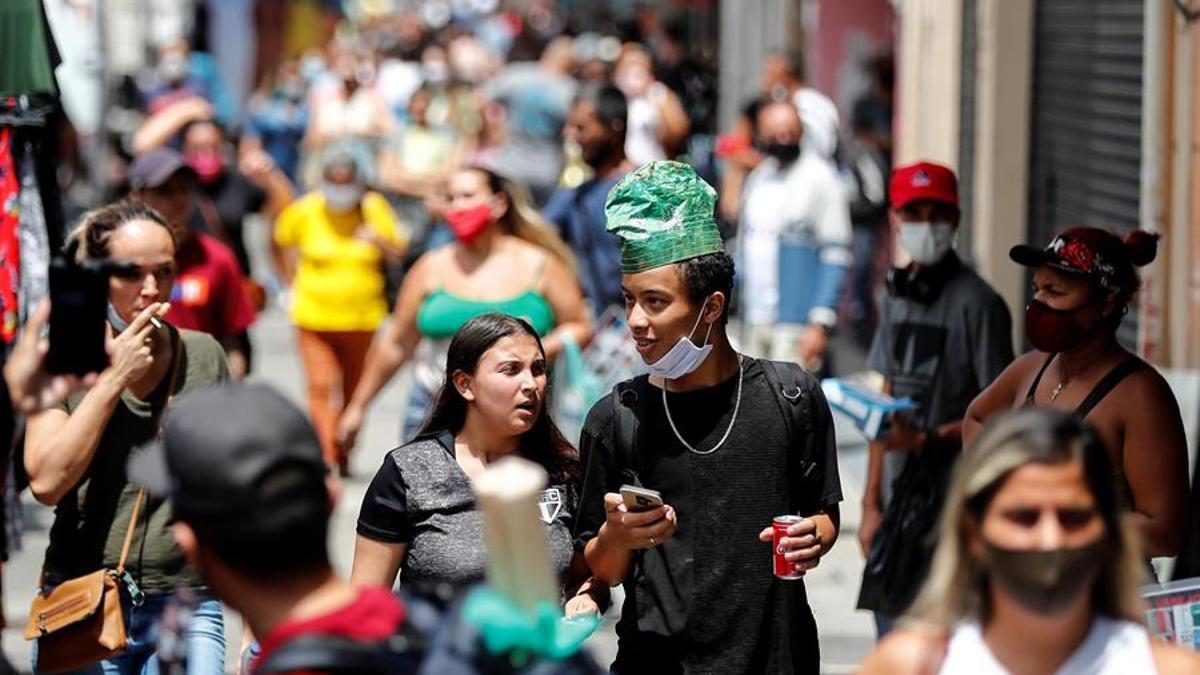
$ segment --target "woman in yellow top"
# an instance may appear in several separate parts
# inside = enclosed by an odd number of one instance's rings
[[[402,365],[414,360],[414,376],[402,425],[401,442],[411,440],[426,418],[437,391],[441,388],[450,337],[471,318],[491,311],[526,319],[542,339],[547,359],[552,362],[568,339],[583,347],[591,337],[591,319],[574,272],[573,255],[532,206],[524,188],[483,167],[469,166],[452,173],[447,183],[448,207],[445,217],[456,241],[422,255],[405,277],[391,322],[372,345],[361,382],[347,402],[338,426],[338,443],[346,451],[352,446],[364,420],[366,408]]]
[[[307,377],[310,416],[321,441],[327,461],[345,474],[348,467],[348,452],[339,452],[333,438],[342,405],[356,388],[374,332],[388,315],[382,262],[397,262],[406,244],[397,217],[381,194],[366,191],[359,167],[353,155],[335,150],[323,159],[321,188],[297,200],[282,212],[275,223],[272,251],[283,280],[292,287],[292,318],[298,328],[299,346]]]

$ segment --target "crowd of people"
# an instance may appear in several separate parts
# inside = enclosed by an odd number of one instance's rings
[[[411,672],[450,662],[468,672],[516,672],[550,652],[484,653],[455,620],[429,622],[425,610],[486,581],[489,553],[474,485],[495,461],[516,456],[540,466],[548,478],[541,515],[563,616],[602,615],[623,585],[614,673],[820,673],[822,643],[805,584],[840,537],[843,492],[832,416],[820,379],[841,372],[832,338],[839,329],[868,350],[867,367],[883,376],[882,393],[914,402],[871,441],[858,542],[866,559],[857,606],[873,613],[880,644],[861,666],[867,673],[1183,673],[1200,671],[1200,657],[1149,638],[1138,590],[1157,573],[1150,558],[1179,555],[1194,540],[1184,422],[1165,378],[1116,339],[1158,245],[1151,234],[1079,226],[1009,253],[1034,279],[1024,324],[1033,350],[1015,358],[1010,307],[955,249],[961,214],[956,173],[932,161],[891,167],[891,59],[871,62],[874,79],[843,126],[836,104],[807,82],[803,58],[779,51],[764,59],[758,91],[729,131],[716,135],[699,65],[674,27],[646,19],[624,36],[534,34],[530,16],[489,14],[435,28],[408,15],[347,23],[326,42],[269,68],[243,111],[233,109],[205,55],[178,41],[164,46],[142,93],[143,121],[128,135],[129,164],[111,202],[83,212],[60,255],[78,264],[120,262],[107,287],[109,367],[79,378],[45,372],[47,307],[33,311],[4,368],[9,407],[25,421],[19,457],[35,500],[55,507],[32,626],[35,671],[224,673],[229,646],[246,672]],[[390,446],[364,449],[382,461],[361,502],[350,574],[335,571],[327,546],[330,516],[372,403],[403,367],[412,379]],[[557,357],[587,349],[607,312],[623,317],[618,330],[645,367],[594,400],[577,436],[564,434],[553,414]],[[93,653],[51,651],[76,580],[111,569],[123,621],[121,644]],[[269,310],[289,314],[307,385],[307,412],[255,382],[251,325]],[[245,618],[246,636],[226,635],[222,604]],[[267,223],[269,257],[257,256],[251,220]],[[563,672],[600,672],[586,659],[562,662]],[[629,488],[657,498],[644,510],[628,501]]]

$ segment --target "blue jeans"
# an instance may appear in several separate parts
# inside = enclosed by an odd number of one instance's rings
[[[877,631],[877,641],[881,640],[895,628],[896,617],[891,616],[877,611],[873,613]]]
[[[430,413],[434,402],[435,393],[415,379],[410,386],[408,398],[401,424],[401,444],[407,443],[412,440],[421,429]]]
[[[78,675],[159,675],[160,671],[156,654],[160,617],[172,594],[146,594],[144,602],[139,608],[126,604],[125,624],[128,644],[125,652],[120,656],[74,672]],[[198,604],[192,614],[191,622],[186,632],[188,668],[188,675],[224,675],[225,641],[222,609],[219,601],[208,595],[198,595]],[[32,652],[33,672],[37,673],[37,644],[35,641]]]

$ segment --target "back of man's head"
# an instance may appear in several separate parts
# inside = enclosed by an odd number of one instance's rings
[[[130,479],[145,486],[150,493],[172,499],[176,518],[194,532],[197,548],[219,560],[229,570],[261,584],[285,582],[291,577],[329,569],[326,541],[332,502],[326,483],[326,469],[317,437],[303,413],[271,388],[260,384],[231,384],[188,395],[168,411],[161,440],[130,459]]]

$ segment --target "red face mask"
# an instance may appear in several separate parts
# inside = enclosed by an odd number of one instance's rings
[[[223,160],[220,152],[202,151],[187,154],[184,161],[195,171],[200,182],[205,183],[210,183],[220,176],[223,169]]]
[[[1099,327],[1097,323],[1087,323],[1080,314],[1093,304],[1091,303],[1069,310],[1055,310],[1039,300],[1033,300],[1026,307],[1026,326],[1030,342],[1036,349],[1048,353],[1057,353],[1069,350],[1083,342],[1091,332]]]
[[[470,245],[477,240],[491,222],[492,218],[489,204],[485,203],[477,206],[450,211],[446,213],[446,220],[456,238],[465,245]]]

